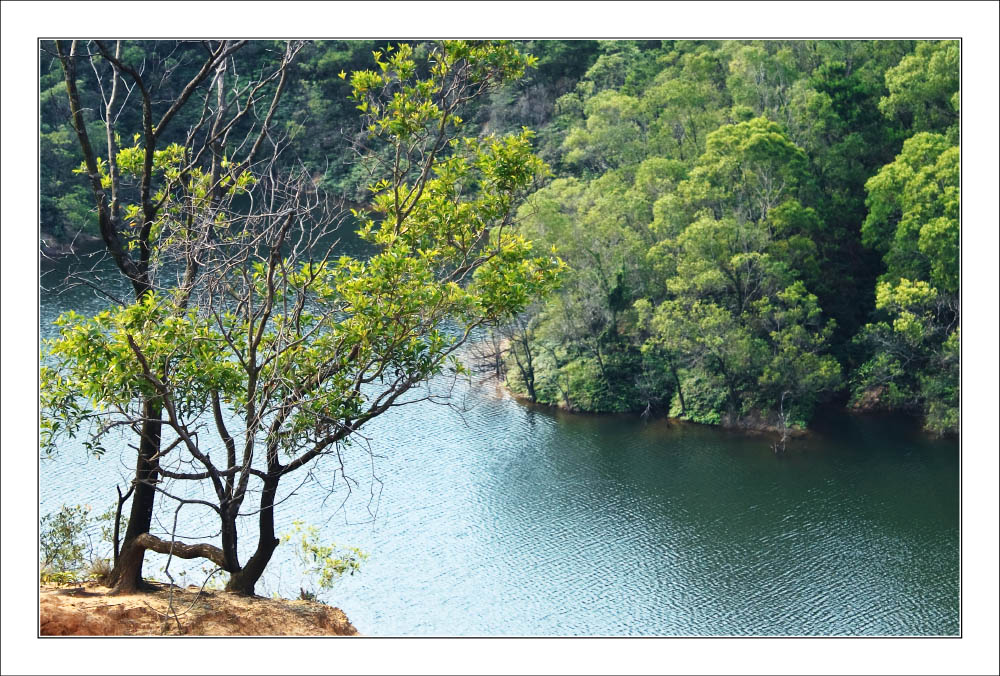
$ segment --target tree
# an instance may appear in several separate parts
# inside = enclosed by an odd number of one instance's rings
[[[567,164],[574,165],[578,164],[599,172],[636,162],[641,158],[647,122],[636,98],[610,90],[605,90],[588,99],[584,105],[585,128],[575,128],[567,136],[563,144],[566,154],[564,160]]]
[[[834,357],[826,353],[835,325],[833,320],[825,320],[815,295],[808,292],[802,281],[797,281],[770,297],[761,299],[754,306],[754,323],[758,325],[758,331],[766,335],[770,354],[757,381],[759,387],[758,400],[779,405],[780,423],[783,431],[789,421],[802,427],[806,424],[814,408],[824,394],[837,390],[841,384],[841,366]]]
[[[959,314],[956,297],[939,291],[925,281],[903,279],[895,283],[879,282],[876,294],[876,306],[881,316],[880,320],[866,325],[856,340],[867,347],[871,356],[858,370],[854,379],[854,401],[873,400],[885,408],[924,412],[926,428],[938,434],[957,433],[959,424],[959,349],[960,343]]]
[[[920,131],[905,142],[901,153],[867,182],[869,212],[862,229],[865,243],[883,255],[886,268],[875,290],[876,321],[862,327],[855,341],[867,349],[867,360],[860,366],[854,380],[854,402],[877,400],[878,406],[923,412],[928,429],[940,434],[957,432],[959,422],[958,379],[960,332],[959,204],[960,151],[942,135]]]
[[[679,414],[704,422],[737,421],[751,410],[766,416],[778,409],[781,427],[806,424],[817,401],[840,385],[840,365],[826,353],[835,323],[824,320],[815,296],[807,291],[807,283],[819,279],[814,237],[821,224],[814,210],[801,204],[795,196],[808,180],[805,154],[787,138],[777,124],[760,117],[746,122],[725,126],[708,135],[706,149],[684,181],[664,199],[665,218],[652,226],[668,237],[649,253],[654,258],[670,258],[666,283],[668,298],[653,311],[652,304],[636,303],[639,325],[646,335],[642,352],[668,374],[678,396]]]
[[[536,352],[546,352],[546,359],[534,364],[536,388],[542,402],[565,404],[566,393],[541,384],[566,380],[549,369],[570,369],[575,374],[568,389],[570,402],[579,399],[588,410],[621,411],[634,407],[636,374],[641,356],[637,348],[621,337],[622,322],[634,299],[646,287],[645,252],[651,239],[644,220],[662,182],[668,182],[652,163],[638,171],[637,184],[628,185],[620,174],[612,172],[590,182],[573,179],[558,179],[536,193],[519,211],[523,229],[538,241],[556,248],[572,269],[565,276],[560,299],[534,323],[532,336],[551,333],[540,328],[545,323],[558,327],[557,333],[567,340],[558,339],[546,348],[536,344]],[[568,353],[560,348],[568,346],[572,348]]]
[[[952,142],[957,142],[959,103],[959,45],[957,41],[919,42],[914,53],[906,56],[894,67],[885,72],[885,81],[889,94],[880,100],[879,107],[889,119],[899,119],[914,132],[926,131],[947,134]]]
[[[726,419],[737,421],[748,401],[745,395],[750,390],[763,358],[763,346],[751,333],[748,326],[726,309],[708,301],[684,299],[666,301],[656,308],[650,323],[650,336],[643,346],[645,352],[664,355],[665,365],[674,375],[679,405],[676,415],[698,422],[718,424]],[[685,371],[682,377],[677,376],[682,367]]]
[[[926,428],[940,434],[957,432],[959,424],[958,372],[960,341],[960,270],[959,266],[960,150],[958,146],[959,48],[955,41],[918,43],[916,50],[884,73],[889,95],[879,101],[882,112],[916,132],[904,142],[901,152],[866,182],[868,213],[861,230],[863,243],[882,255],[885,269],[875,289],[876,321],[862,327],[855,341],[867,349],[866,359],[854,377],[853,402],[923,412]]]
[[[536,390],[536,363],[538,356],[535,352],[533,343],[534,335],[533,323],[537,316],[537,307],[532,307],[516,316],[510,321],[501,326],[498,333],[506,347],[503,354],[507,356],[515,368],[516,376],[525,389],[528,399],[533,403],[538,401]]]
[[[959,188],[960,150],[941,135],[921,132],[907,140],[895,161],[885,166],[866,183],[869,212],[861,230],[864,243],[882,254],[887,268],[882,281],[891,281],[903,278],[928,280],[939,290],[954,294],[959,290]]]
[[[743,123],[724,126],[709,135],[705,150],[687,177],[662,205],[666,222],[654,221],[654,229],[668,237],[674,256],[674,275],[666,285],[674,295],[711,299],[738,315],[748,311],[751,303],[785,286],[798,272],[790,264],[808,262],[811,230],[815,230],[815,214],[795,199],[800,186],[807,181],[805,156],[802,150],[790,142],[777,124],[760,117]]]
[[[792,139],[808,153],[815,182],[810,202],[821,217],[821,226],[812,233],[823,273],[808,282],[809,288],[817,294],[825,311],[838,320],[836,343],[843,347],[868,318],[874,307],[870,292],[880,271],[879,256],[861,244],[860,227],[866,216],[864,184],[881,166],[891,161],[901,148],[904,132],[899,123],[885,118],[878,109],[879,97],[886,93],[882,66],[875,78],[873,65],[881,58],[878,43],[821,44],[830,54],[807,78],[796,82],[790,103],[789,128]]]
[[[757,116],[767,115],[777,117],[787,103],[790,85],[796,76],[796,66],[792,52],[786,47],[774,42],[745,44],[734,42],[729,44],[733,52],[729,64],[729,76],[726,82],[734,104],[749,106]]]
[[[718,91],[708,82],[678,78],[658,78],[644,94],[640,104],[652,121],[650,134],[651,144],[658,153],[677,160],[690,162],[704,151],[705,137],[722,123],[723,119],[721,98]]]
[[[455,354],[478,327],[505,322],[555,285],[562,263],[550,255],[535,256],[530,242],[513,230],[513,217],[520,199],[546,169],[531,152],[529,131],[506,137],[460,137],[462,105],[521,74],[533,61],[506,42],[443,41],[419,67],[408,44],[374,52],[376,69],[353,72],[349,82],[367,132],[364,152],[389,159],[372,185],[371,215],[359,213],[361,236],[376,248],[367,260],[341,255],[331,234],[337,223],[324,213],[309,174],[255,176],[244,179],[261,208],[209,226],[215,236],[209,240],[198,230],[200,276],[172,293],[152,289],[136,303],[89,318],[64,316],[61,337],[49,345],[57,365],[42,370],[48,408],[75,426],[92,417],[101,421],[97,433],[143,421],[142,401],[161,406],[166,437],[158,453],[158,475],[177,483],[206,483],[209,500],[159,486],[154,489],[181,508],[194,504],[210,510],[219,519],[219,543],[184,543],[145,532],[136,537],[139,546],[183,558],[205,557],[230,574],[228,589],[250,595],[279,543],[273,526],[282,478],[330,463],[343,472],[342,458],[366,423],[400,405],[446,396],[433,390],[432,377],[465,371]],[[256,548],[246,561],[240,560],[238,520],[256,516]],[[82,392],[89,402],[74,400],[73,392]],[[259,490],[256,506],[245,500]]]
[[[257,161],[264,153],[272,165],[278,150],[269,136],[270,124],[284,88],[288,66],[301,46],[294,42],[280,47],[268,67],[248,76],[237,72],[233,55],[246,46],[246,41],[225,41],[188,44],[155,43],[150,53],[119,41],[111,45],[101,41],[64,43],[57,40],[53,45],[63,70],[71,119],[84,159],[79,171],[87,177],[97,211],[99,230],[107,253],[132,288],[137,307],[147,307],[154,294],[165,284],[176,291],[171,300],[179,309],[185,308],[202,266],[198,251],[215,239],[217,219],[231,211],[232,201],[245,191],[251,167],[264,174]],[[117,591],[130,592],[140,584],[144,548],[138,540],[150,528],[159,470],[163,400],[148,390],[141,395],[130,423],[138,438],[135,486],[126,535],[111,580]],[[78,85],[80,63],[92,75],[103,106],[99,109],[106,157],[102,159],[92,142]],[[71,393],[43,389],[44,400],[58,410],[79,412]],[[173,71],[192,60],[199,65],[181,87],[173,88]],[[160,274],[169,260],[176,260],[184,272],[179,283],[160,280]],[[121,119],[141,119],[134,133],[121,134]],[[192,121],[185,132],[175,133],[173,123],[185,115]],[[66,431],[49,421],[43,421],[43,431]],[[87,277],[73,277],[71,281],[94,285]],[[105,289],[96,289],[123,304]]]

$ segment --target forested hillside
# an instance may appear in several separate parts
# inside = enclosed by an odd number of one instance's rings
[[[928,429],[944,434],[958,430],[959,252],[958,44],[954,42],[668,42],[654,46],[617,41],[600,45],[599,56],[573,90],[559,98],[549,141],[556,176],[519,213],[529,238],[558,248],[572,271],[559,296],[510,328],[509,382],[532,400],[588,411],[663,411],[692,421],[766,427],[805,426],[819,403],[836,398],[863,408],[923,412]]]
[[[331,193],[361,203],[369,200],[368,186],[372,168],[363,163],[352,147],[364,136],[355,102],[350,100],[349,73],[370,67],[374,51],[386,48],[387,42],[371,41],[327,41],[306,43],[291,63],[281,104],[274,113],[286,164],[302,163],[310,169],[318,185]],[[71,123],[64,76],[52,42],[43,42],[40,51],[40,77],[41,230],[43,237],[55,241],[71,239],[78,232],[97,236],[97,220],[86,179],[74,173],[83,161]],[[556,98],[573,88],[599,54],[596,41],[536,41],[518,44],[537,58],[535,66],[525,77],[496,94],[471,101],[464,113],[482,132],[519,130],[525,125],[547,136]],[[205,49],[200,42],[124,41],[122,58],[141,65],[156,89],[152,92],[158,101],[174,100],[200,67]],[[251,41],[234,55],[231,66],[241,77],[225,84],[232,91],[236,91],[267,70],[269,62],[285,49],[281,42]],[[80,94],[92,136],[103,138],[103,101],[110,95],[110,86],[102,93],[90,72],[80,73]],[[190,105],[180,110],[170,129],[170,141],[183,144],[185,131],[198,121],[201,110]],[[141,129],[141,107],[122,104],[116,121],[121,128]],[[429,43],[413,43],[415,59],[425,59],[430,47]],[[550,132],[558,135],[556,124]]]
[[[922,415],[929,431],[954,434],[959,426],[959,47],[957,42],[865,41],[531,41],[520,46],[538,59],[527,75],[464,113],[480,133],[534,128],[539,153],[553,173],[518,212],[518,228],[541,249],[553,247],[569,266],[559,292],[496,332],[509,386],[531,400],[579,411],[660,413],[698,422],[775,428],[806,427],[818,404],[834,400],[869,410],[900,410]],[[369,169],[350,148],[362,136],[345,74],[366,66],[383,43],[331,41],[307,44],[292,65],[275,125],[284,135],[286,162],[303,162],[321,187],[354,203],[367,204]],[[44,239],[67,240],[79,231],[97,233],[87,181],[75,173],[82,159],[69,119],[63,73],[48,44],[41,44],[41,228]],[[126,44],[149,73],[164,73],[156,96],[169,101],[196,66],[201,45]],[[237,54],[239,69],[254,75],[279,46],[255,41]],[[91,85],[80,89],[99,138],[102,93]],[[119,121],[119,128],[142,128],[139,118]],[[176,122],[179,131],[198,120]]]

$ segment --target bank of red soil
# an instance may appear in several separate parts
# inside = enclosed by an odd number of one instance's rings
[[[110,596],[108,588],[92,583],[79,586],[40,586],[40,634],[47,636],[150,636],[173,635],[218,636],[354,636],[359,633],[340,609],[314,602],[241,596],[222,591],[199,591],[196,587],[174,588],[172,597],[166,584],[153,591],[130,595]]]

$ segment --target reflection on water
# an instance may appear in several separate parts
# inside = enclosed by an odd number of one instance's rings
[[[285,482],[286,499],[279,510],[279,531],[297,517],[320,526],[326,539],[364,549],[371,556],[360,574],[343,579],[328,597],[366,635],[935,635],[958,633],[958,445],[924,438],[907,421],[830,416],[810,437],[791,443],[786,454],[775,456],[766,440],[699,426],[621,417],[577,416],[525,407],[485,386],[459,387],[459,408],[423,403],[393,411],[366,428],[370,443],[356,446],[347,466],[358,485],[347,484],[328,467],[318,466],[314,481],[300,487],[294,476]],[[79,446],[66,445],[58,462],[41,462],[41,513],[65,503],[88,503],[101,510],[114,499],[114,484],[127,484],[131,453],[123,441],[102,460],[87,459]],[[106,303],[82,288],[67,296],[42,295],[42,335],[51,335],[50,321],[63,309],[94,312]],[[282,546],[259,592],[297,596],[300,583],[289,546]],[[210,533],[215,527],[209,515],[191,510],[181,515],[184,534]],[[157,575],[164,558],[150,554],[146,572]],[[160,514],[166,531],[173,512]]]

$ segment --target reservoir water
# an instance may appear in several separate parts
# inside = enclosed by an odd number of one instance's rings
[[[321,528],[323,539],[362,549],[370,555],[360,573],[342,579],[322,598],[343,609],[362,634],[400,636],[956,635],[959,631],[959,448],[956,442],[929,439],[906,420],[827,414],[809,437],[791,442],[785,454],[775,455],[768,440],[707,427],[641,419],[637,416],[582,416],[525,407],[490,382],[457,385],[452,406],[421,403],[395,410],[365,427],[366,442],[355,447],[347,464],[353,485],[321,463],[304,486],[293,476],[285,481],[277,518],[280,532],[298,517]],[[98,513],[114,502],[116,484],[127,485],[131,452],[123,441],[100,459],[87,458],[81,446],[65,443],[56,461],[41,459],[39,494],[42,515],[64,504],[91,504]],[[79,288],[64,294],[41,293],[41,335],[52,336],[51,320],[64,310],[93,313],[106,304],[91,291]],[[297,597],[303,583],[291,545],[282,545],[257,593]],[[181,535],[195,535],[213,527],[194,513],[182,515]],[[165,557],[149,554],[145,572],[160,578]],[[189,568],[188,583],[197,582],[202,562],[181,562],[170,569]],[[164,506],[158,526],[169,531],[173,510]],[[50,278],[63,275],[58,265],[44,267]]]

